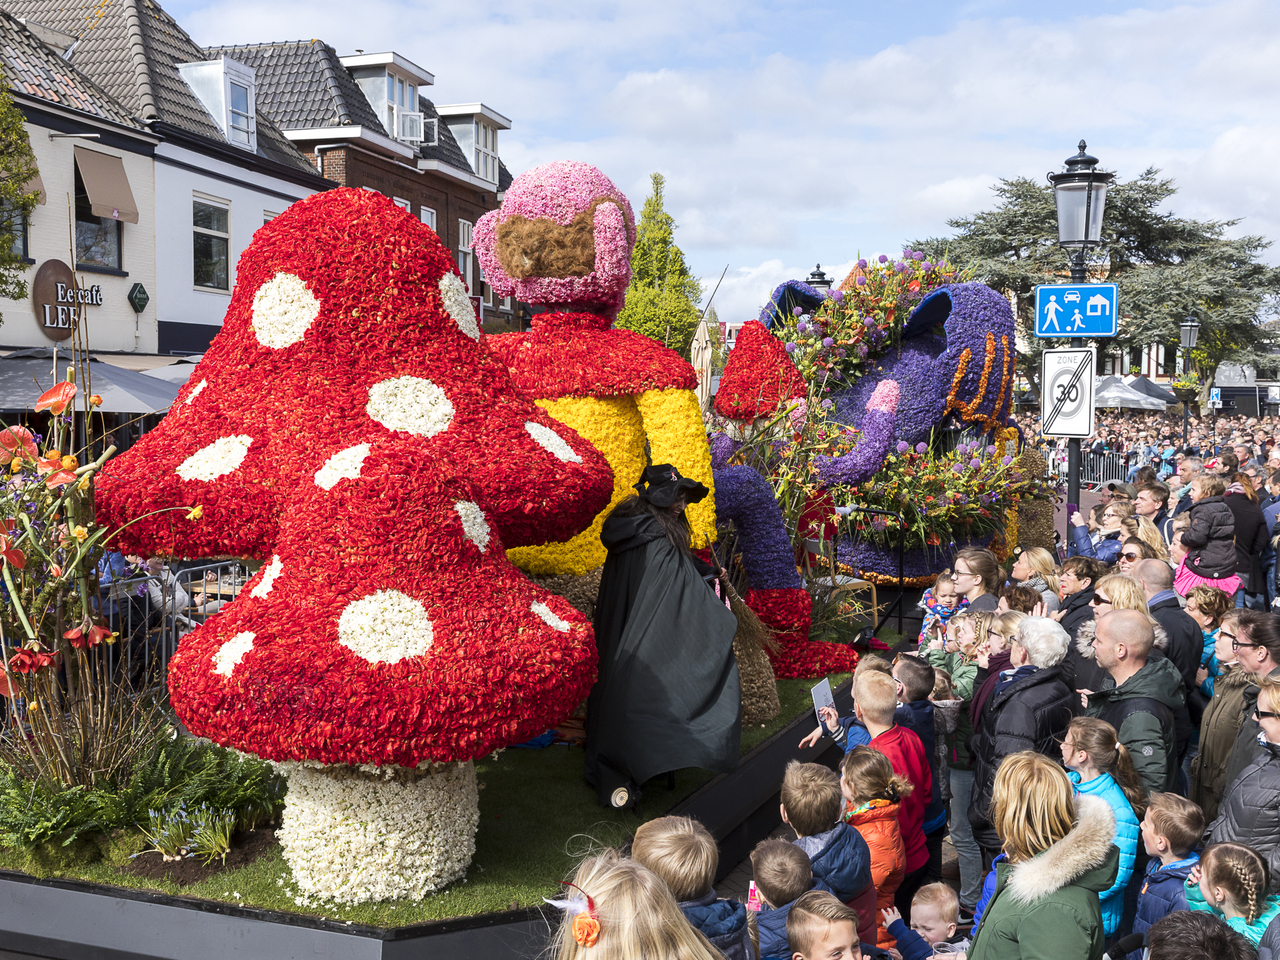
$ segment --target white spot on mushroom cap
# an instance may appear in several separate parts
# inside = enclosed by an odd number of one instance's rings
[[[239,467],[245,458],[254,438],[247,435],[233,435],[220,438],[190,456],[177,467],[176,472],[184,480],[210,481],[230,473]]]
[[[569,462],[582,463],[582,458],[571,448],[567,442],[554,431],[547,427],[532,421],[527,421],[524,425],[525,429],[535,442],[562,461]]]
[[[558,616],[543,602],[536,602],[531,605],[531,611],[544,621],[547,625],[560,632],[567,632],[572,625]]]
[[[253,318],[252,325],[256,339],[264,346],[277,349],[289,346],[302,340],[310,326],[320,312],[321,304],[301,278],[291,273],[279,272],[259,288],[254,295],[252,312]]]
[[[202,379],[188,395],[184,401],[184,405],[189,405],[194,402],[199,395],[205,390],[208,384],[206,379]]]
[[[465,537],[477,545],[481,552],[485,552],[489,543],[491,535],[491,530],[483,512],[478,504],[468,501],[459,501],[453,505],[461,520]]]
[[[341,479],[354,479],[359,477],[363,463],[369,454],[371,445],[364,443],[341,450],[330,457],[315,475],[315,483],[326,491],[332,489]]]
[[[366,410],[371,418],[391,430],[406,432],[425,437],[432,437],[446,430],[452,422],[454,407],[443,390],[430,380],[411,376],[403,376],[379,382],[370,388]]]
[[[395,663],[411,657],[423,656],[433,641],[433,627],[423,604],[398,590],[385,589],[349,603],[338,619],[339,642],[370,663]]]
[[[462,280],[456,274],[446,273],[439,282],[439,287],[446,312],[450,315],[463,333],[474,340],[479,340],[480,333],[475,311]]]
[[[215,653],[212,658],[214,672],[227,677],[231,676],[235,668],[252,648],[255,637],[255,633],[246,631],[235,635],[229,640],[223,643]]]
[[[264,598],[270,593],[276,579],[283,572],[283,563],[278,555],[274,555],[267,566],[262,578],[259,582],[250,592],[250,596],[254,598]]]

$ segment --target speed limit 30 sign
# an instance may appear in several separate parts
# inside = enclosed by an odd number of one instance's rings
[[[1041,433],[1046,436],[1074,438],[1087,438],[1094,431],[1094,372],[1096,364],[1096,349],[1092,347],[1045,350],[1042,355]]]

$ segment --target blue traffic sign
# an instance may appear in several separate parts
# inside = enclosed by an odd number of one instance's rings
[[[1036,311],[1035,336],[1044,338],[1066,337],[1110,337],[1116,335],[1118,328],[1118,293],[1116,284],[1057,284],[1036,286],[1035,307]]]

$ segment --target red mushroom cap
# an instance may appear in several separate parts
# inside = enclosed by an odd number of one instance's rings
[[[195,734],[274,760],[403,765],[471,759],[543,732],[582,702],[594,681],[596,656],[590,625],[562,599],[533,586],[507,559],[497,532],[471,497],[469,483],[417,455],[416,443],[398,438],[377,441],[328,488],[315,481],[301,488],[287,504],[275,554],[232,604],[184,639],[168,670],[172,702],[180,718]]]
[[[120,548],[150,554],[271,556],[283,503],[337,455],[358,445],[409,436],[413,458],[448,465],[468,479],[475,497],[509,546],[567,539],[586,526],[609,499],[612,478],[608,465],[592,446],[514,390],[504,367],[490,356],[451,257],[433,232],[382,196],[359,190],[335,190],[306,198],[260,229],[238,264],[236,285],[224,325],[163,422],[103,471],[98,500],[100,521],[118,526],[162,508],[203,506],[203,519],[187,520],[183,512],[165,512],[129,526],[119,539]]]

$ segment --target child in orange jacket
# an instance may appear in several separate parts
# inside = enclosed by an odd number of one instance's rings
[[[842,820],[856,829],[866,842],[871,854],[871,872],[879,910],[892,909],[896,892],[906,874],[906,854],[898,820],[900,800],[915,789],[910,781],[894,772],[892,764],[884,754],[870,746],[857,746],[845,756],[840,787],[845,801]],[[877,926],[877,946],[890,950],[896,943],[881,919]]]

